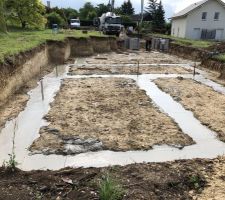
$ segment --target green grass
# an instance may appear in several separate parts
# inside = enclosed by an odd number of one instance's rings
[[[0,33],[0,62],[3,62],[5,57],[8,56],[16,54],[33,48],[43,43],[47,40],[58,40],[58,41],[62,40],[66,37],[68,36],[79,37],[100,36],[101,36],[99,32],[93,31],[88,32],[88,34],[84,34],[79,30],[74,30],[72,31],[68,30],[59,32],[61,33],[56,34],[52,34],[52,30],[36,31],[28,31],[30,30],[23,31],[19,30],[15,31],[14,29],[14,31],[7,33],[9,34],[4,34]]]
[[[181,38],[175,37],[168,35],[157,34],[153,34],[153,36],[161,37],[166,38],[172,39],[173,41],[173,43],[178,44],[184,46],[189,46],[197,48],[207,48],[211,46],[216,43],[214,41],[198,40],[194,40]]]
[[[225,62],[225,53],[220,54],[215,56],[213,56],[213,58],[222,62]]]
[[[101,181],[99,185],[99,188],[100,200],[120,200],[122,199],[125,192],[121,186],[107,174]]]

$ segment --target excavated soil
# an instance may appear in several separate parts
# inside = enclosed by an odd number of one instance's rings
[[[175,78],[177,79],[170,78],[166,79],[161,79],[155,80],[155,83],[165,92],[170,94],[175,100],[181,102],[181,104],[185,106],[186,109],[191,110],[194,114],[202,123],[210,128],[215,131],[218,135],[219,139],[225,142],[225,127],[224,123],[225,117],[225,96],[215,91],[211,88],[207,86],[201,84],[191,79]]]
[[[80,67],[74,66],[70,68],[69,73],[71,75],[89,75],[96,74],[100,75],[119,74],[128,74],[132,75],[141,74],[188,74],[192,73],[192,70],[188,70],[181,67],[172,67],[152,66],[140,66],[142,67],[135,66],[130,67],[128,66],[102,66],[95,65],[97,66],[88,66]]]
[[[29,99],[29,95],[27,94],[30,90],[36,86],[39,79],[39,78],[52,71],[53,66],[50,66],[44,70],[43,71],[41,74],[35,77],[31,80],[24,84],[25,85],[21,88],[14,94],[8,99],[6,103],[0,103],[0,131],[4,126],[6,122],[18,116],[19,113],[24,110],[25,107],[27,102]]]
[[[204,67],[199,66],[198,68],[206,72],[207,72],[205,76],[207,78],[215,82],[224,86],[225,86],[225,80],[224,78],[220,78],[221,74],[220,72],[213,70],[208,69]]]
[[[199,196],[198,194],[198,200],[221,200],[225,199],[225,190],[224,192],[225,184],[225,161],[224,157],[220,157],[214,160],[213,169],[213,173],[209,176],[205,176],[206,179],[205,179],[207,183],[206,186],[203,191]]]
[[[89,64],[134,64],[138,61],[143,64],[179,64],[177,63],[184,64],[190,63],[193,61],[183,59],[176,56],[163,53],[155,52],[145,52],[140,51],[138,52],[130,52],[120,53],[100,54],[102,55],[94,56],[89,58],[88,57],[86,62]]]
[[[87,79],[77,79],[65,80],[59,93],[58,93],[50,111],[45,118],[50,124],[46,127],[42,127],[40,132],[41,136],[32,145],[31,150],[37,153],[42,153],[73,154],[104,149],[119,151],[136,150],[149,150],[153,145],[166,144],[181,147],[193,144],[193,140],[181,131],[177,125],[166,115],[160,112],[152,103],[150,98],[146,95],[145,91],[139,89],[134,81],[130,79],[116,78],[91,78]]]
[[[116,166],[105,168],[92,168],[82,169],[84,168],[72,169],[67,168],[59,171],[37,171],[25,172],[17,170],[13,173],[3,168],[0,168],[0,189],[1,195],[0,199],[8,200],[15,199],[24,200],[41,199],[45,200],[49,199],[66,200],[74,199],[85,200],[98,200],[100,197],[99,190],[99,184],[103,177],[107,175],[111,177],[123,188],[124,194],[121,200],[137,200],[141,199],[146,200],[182,200],[195,199],[202,194],[201,193],[205,186],[210,184],[212,176],[214,173],[213,160],[187,160],[164,163],[134,164],[122,167]],[[220,172],[222,178],[223,176]]]

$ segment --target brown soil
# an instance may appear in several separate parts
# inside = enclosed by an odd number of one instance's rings
[[[25,90],[21,90],[21,91],[10,98],[7,102],[7,103],[0,106],[0,132],[1,130],[7,121],[14,118],[23,110],[25,106],[27,101],[28,101],[29,97],[24,91]]]
[[[202,123],[210,128],[216,132],[217,132],[219,138],[223,141],[225,141],[225,124],[224,126],[225,114],[224,112],[225,108],[225,96],[215,91],[211,88],[207,86],[201,84],[191,79],[186,79],[178,78],[174,79],[170,78],[168,79],[161,79],[155,80],[155,83],[164,91],[172,96],[175,100],[180,101],[183,106],[187,109],[191,110],[194,114]]]
[[[139,67],[131,67],[125,66],[121,67],[99,66],[95,65],[97,66],[90,66],[92,67],[87,66],[81,67],[77,67],[75,66],[70,68],[69,73],[71,75],[87,75],[98,74],[102,75],[115,74],[129,74],[133,75],[140,74],[187,74],[192,73],[192,70],[187,70],[181,67],[172,67],[152,66],[142,66],[138,68]]]
[[[220,79],[221,74],[220,72],[213,70],[208,69],[204,67],[197,67],[200,69],[206,72],[207,72],[206,78],[207,78],[215,82],[224,86],[225,86],[225,79],[221,78]]]
[[[68,140],[74,137],[81,139],[94,139],[102,142],[105,149],[120,151],[133,150],[145,150],[149,149],[154,145],[161,144],[165,144],[177,146],[193,145],[192,139],[181,131],[175,123],[167,116],[159,111],[152,103],[150,98],[146,95],[145,91],[138,89],[135,82],[131,79],[115,78],[88,78],[90,79],[65,80],[52,106],[52,108],[45,118],[50,123],[48,127],[41,128],[41,137],[34,142],[31,148],[33,150],[50,150],[54,153],[65,153],[64,149],[65,145],[64,140]]]
[[[116,166],[105,168],[91,168],[85,169],[81,168],[75,169],[63,169],[59,171],[35,171],[27,172],[17,171],[13,173],[2,168],[0,168],[0,189],[1,195],[0,199],[9,200],[16,199],[21,200],[44,199],[70,200],[68,199],[91,200],[99,200],[99,183],[103,176],[108,174],[121,185],[125,193],[122,199],[125,200],[137,200],[141,199],[146,200],[181,200],[196,199],[204,188],[211,177],[213,173],[213,161],[209,160],[202,160],[198,159],[194,160],[178,161],[165,163],[135,164],[122,167]]]
[[[206,186],[202,193],[203,194],[198,195],[198,200],[209,200],[213,199],[217,200],[221,200],[225,199],[225,190],[224,192],[225,184],[225,159],[221,157],[219,158],[214,160],[213,171],[214,172],[210,175],[212,176],[207,176],[205,177],[207,182]]]
[[[87,58],[86,62],[89,64],[126,64],[137,63],[137,61],[138,61],[143,64],[169,64],[188,63],[193,62],[189,60],[185,60],[176,56],[171,55],[163,53],[155,52],[143,52],[139,51],[141,52],[130,52],[118,54],[118,53],[103,54],[96,56],[92,56],[94,57]]]
[[[49,66],[42,70],[42,73],[35,77],[33,77],[33,79],[29,81],[21,88],[14,94],[8,99],[6,103],[0,103],[0,132],[6,122],[18,116],[19,113],[24,110],[25,107],[27,102],[29,99],[29,95],[27,94],[31,89],[36,87],[38,82],[40,78],[47,74],[51,72],[53,68],[53,66],[49,65]],[[69,61],[67,62],[71,62],[73,61]]]

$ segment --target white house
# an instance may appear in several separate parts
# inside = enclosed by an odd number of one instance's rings
[[[205,0],[198,2],[191,5],[185,9],[176,14],[172,18],[172,24],[171,35],[177,37],[192,39],[206,39],[225,40],[225,3],[220,0]]]

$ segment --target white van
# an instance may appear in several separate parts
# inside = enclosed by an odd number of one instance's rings
[[[70,19],[70,28],[73,29],[80,29],[80,20],[78,19]]]

